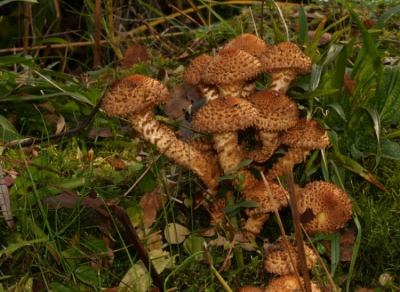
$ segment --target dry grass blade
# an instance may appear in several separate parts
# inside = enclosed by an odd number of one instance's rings
[[[8,190],[4,175],[3,169],[1,163],[0,164],[0,205],[2,213],[3,216],[7,224],[12,231],[14,230],[14,226],[13,215],[11,208],[11,204]]]
[[[300,221],[300,216],[297,207],[295,192],[295,186],[292,169],[291,165],[285,161],[284,164],[285,173],[288,185],[288,189],[290,196],[290,205],[294,223],[294,226],[296,237],[299,257],[300,261],[301,273],[304,279],[305,288],[307,292],[311,292],[310,276],[308,271],[306,257],[303,243],[302,235],[302,231]]]
[[[286,249],[291,263],[296,275],[298,282],[301,283],[299,274],[297,270],[297,268],[294,261],[292,253],[290,252],[289,243],[284,229],[283,224],[278,211],[277,206],[273,197],[268,183],[262,171],[260,173],[263,181],[267,190],[268,195],[271,203],[273,207],[274,211],[281,233],[283,241],[283,244]],[[302,287],[302,291],[305,291],[303,285]]]

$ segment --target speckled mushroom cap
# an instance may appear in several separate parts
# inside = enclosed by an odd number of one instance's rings
[[[303,53],[297,45],[291,42],[283,42],[274,46],[268,47],[265,53],[261,54],[260,60],[262,67],[263,72],[267,73],[282,70],[289,69],[293,70],[297,74],[305,74],[311,71],[312,63],[311,59]]]
[[[257,108],[260,114],[255,125],[256,128],[264,130],[273,131],[280,131],[287,130],[292,127],[295,126],[299,119],[299,111],[297,105],[294,101],[290,99],[284,94],[277,91],[271,90],[264,90],[253,94],[249,101]]]
[[[301,221],[306,231],[310,234],[314,232],[327,233],[333,233],[344,227],[347,221],[351,218],[353,206],[347,194],[338,186],[328,182],[322,181],[314,181],[298,191],[298,205]]]
[[[262,292],[262,289],[260,287],[252,286],[244,286],[237,292]]]
[[[251,209],[247,209],[246,213],[249,217],[258,214],[269,213],[274,211],[274,209],[271,201],[270,201],[264,181],[258,181],[249,191],[243,192],[243,196],[245,196],[247,201],[253,201],[259,203],[258,207]],[[278,185],[272,182],[269,182],[269,186],[271,191],[272,197],[274,198],[277,209],[280,209],[288,205],[288,193]]]
[[[281,237],[276,242],[272,244],[268,244],[265,248],[265,254],[264,266],[267,271],[271,273],[282,275],[292,274],[295,273],[295,270],[290,259],[289,254],[285,245]],[[296,269],[299,270],[300,260],[296,240],[292,237],[288,235],[289,250],[293,260]],[[314,250],[309,247],[303,242],[305,252],[307,265],[307,269],[311,269],[313,265],[317,263],[318,258]]]
[[[156,105],[165,103],[170,96],[170,93],[165,85],[158,81],[150,77],[138,74],[135,74],[124,78],[117,82],[110,90],[104,98],[102,106],[106,114],[110,116],[116,116],[127,117],[143,110],[152,108]]]
[[[202,80],[206,83],[219,85],[242,84],[246,81],[254,78],[261,70],[261,64],[256,58],[242,50],[235,48],[228,48],[222,50],[209,62],[207,67],[203,69]]]
[[[265,42],[260,38],[255,35],[251,34],[246,34],[246,33],[240,35],[229,42],[224,48],[224,49],[229,48],[236,48],[244,51],[248,53],[257,58],[261,56],[267,49],[267,46]]]
[[[209,63],[213,58],[212,56],[205,55],[201,55],[192,60],[188,67],[187,68],[184,73],[183,78],[184,83],[190,84],[193,85],[197,85],[201,80],[201,74],[203,70]]]
[[[282,143],[293,148],[299,148],[309,150],[322,149],[326,148],[329,144],[329,138],[327,133],[325,129],[318,124],[315,120],[310,120],[308,123],[305,118],[301,118],[294,127],[291,128],[282,134],[280,138]]]
[[[252,126],[259,112],[253,107],[251,103],[238,97],[227,96],[226,98],[219,98],[209,102],[204,105],[194,114],[192,124],[197,129],[204,132],[215,133],[232,132]]]
[[[301,276],[300,279],[301,284],[299,282],[296,276],[297,275],[287,275],[272,279],[270,283],[268,285],[263,291],[264,292],[292,292],[303,291],[302,287],[304,284],[304,280]],[[315,282],[311,281],[311,291],[314,292],[319,292],[321,291],[317,284]]]

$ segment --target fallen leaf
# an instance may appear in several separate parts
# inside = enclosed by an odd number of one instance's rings
[[[332,36],[330,33],[323,33],[320,37],[318,41],[318,46],[322,46],[326,44],[331,40]],[[308,31],[308,37],[310,43],[314,37],[315,33],[315,31]]]
[[[132,67],[134,65],[139,62],[146,62],[149,58],[148,53],[146,47],[143,46],[139,44],[134,44],[130,46],[126,50],[123,62],[123,67],[124,69],[128,69]]]
[[[343,81],[345,86],[345,90],[351,95],[353,95],[354,91],[354,88],[356,84],[356,81],[352,80],[350,76],[346,74],[345,73]]]
[[[66,123],[64,117],[60,114],[57,121],[56,132],[55,134],[58,134],[62,132],[65,127]]]
[[[170,98],[165,105],[165,112],[169,118],[174,119],[183,119],[186,111],[191,104],[199,100],[199,96],[195,88],[188,84],[179,84],[175,86]]]
[[[190,234],[190,233],[189,229],[179,224],[170,223],[165,227],[164,231],[164,235],[167,241],[171,244],[179,244],[183,242],[185,240],[186,236]]]
[[[168,199],[161,194],[159,192],[157,189],[154,190],[145,194],[142,198],[139,203],[139,206],[141,206],[143,210],[143,223],[145,228],[148,228],[152,226],[155,221],[157,217],[158,212],[160,212],[165,204],[167,203]]]

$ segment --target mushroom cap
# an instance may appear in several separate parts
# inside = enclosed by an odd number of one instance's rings
[[[312,63],[311,59],[307,56],[300,50],[299,46],[291,42],[283,42],[273,46],[269,47],[260,57],[260,61],[262,66],[262,71],[268,73],[289,69],[298,74],[305,74],[311,72]]]
[[[240,288],[239,292],[262,292],[262,289],[260,287],[252,286],[242,286],[244,287]]]
[[[253,107],[251,103],[238,97],[227,96],[227,97],[215,99],[205,104],[194,114],[192,123],[195,128],[201,131],[212,133],[219,133],[236,131],[240,129],[244,129],[253,125],[258,113],[258,111]]]
[[[351,218],[353,206],[347,194],[338,186],[325,181],[314,181],[298,191],[298,205],[301,221],[305,229],[309,233],[317,232],[324,233],[333,233],[344,227],[347,221]]]
[[[299,111],[296,102],[290,99],[284,94],[277,91],[271,90],[264,90],[256,93],[251,96],[250,101],[258,110],[260,114],[256,123],[255,127],[262,130],[275,131],[280,131],[287,130],[292,127],[295,126],[299,119]]]
[[[263,291],[264,292],[286,292],[303,291],[302,287],[304,284],[304,280],[301,276],[300,279],[301,285],[299,282],[296,276],[297,275],[287,275],[272,279],[268,285]],[[315,282],[311,281],[311,291],[314,292],[319,292],[321,291],[317,284]]]
[[[328,135],[325,129],[321,126],[314,120],[307,122],[305,118],[301,118],[296,125],[285,132],[281,136],[281,143],[294,148],[299,148],[308,150],[323,149],[327,147],[330,143]]]
[[[275,243],[267,245],[265,249],[266,256],[265,257],[264,264],[265,268],[268,272],[281,275],[285,275],[295,273],[295,270],[290,259],[289,254],[281,236]],[[297,245],[297,241],[293,237],[289,236],[287,237],[288,241],[290,254],[293,260],[296,270],[299,270],[300,260]],[[311,269],[313,265],[317,264],[318,257],[314,250],[309,247],[303,242],[305,252],[307,265],[307,269]]]
[[[185,71],[183,77],[183,81],[188,84],[195,85],[199,84],[201,80],[201,74],[203,70],[209,63],[213,58],[212,56],[204,55],[200,55],[191,61],[191,62]]]
[[[242,50],[233,47],[231,48],[223,49],[209,62],[207,67],[203,69],[202,80],[208,84],[225,85],[234,84],[242,84],[246,81],[254,78],[257,74],[261,72],[261,64],[256,58]]]
[[[165,103],[170,98],[170,93],[168,89],[164,84],[153,78],[139,74],[135,74],[130,76],[129,76],[122,79],[112,86],[110,90],[104,98],[102,106],[106,114],[110,116],[116,116],[127,117],[143,110],[151,108],[159,104]]]
[[[261,56],[267,49],[267,45],[266,44],[262,39],[255,35],[251,34],[248,34],[244,33],[246,34],[242,34],[237,37],[233,39],[228,43],[226,45],[223,49],[232,48],[236,48],[244,51],[248,53],[257,58]]]
[[[270,201],[264,181],[260,180],[249,190],[242,193],[246,198],[247,201],[253,201],[259,203],[258,207],[251,209],[246,209],[246,214],[249,216],[253,216],[259,214],[269,213],[274,211],[274,209],[271,201]],[[277,209],[288,206],[288,193],[278,185],[272,182],[269,182],[269,186],[271,191],[272,196],[274,199]]]

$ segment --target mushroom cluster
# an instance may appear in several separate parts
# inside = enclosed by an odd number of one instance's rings
[[[217,178],[226,174],[233,175],[232,185],[239,190],[243,199],[258,202],[258,207],[245,210],[248,218],[243,228],[249,241],[254,241],[273,210],[288,206],[288,193],[277,184],[276,178],[284,174],[284,165],[288,163],[293,166],[304,161],[311,150],[324,149],[329,146],[329,139],[326,131],[316,120],[301,118],[297,103],[285,94],[297,75],[311,72],[312,62],[295,43],[286,42],[271,46],[255,35],[243,34],[232,40],[214,56],[202,55],[192,60],[183,76],[184,82],[195,87],[201,97],[205,99],[205,104],[193,115],[192,124],[196,131],[212,135],[212,141],[202,138],[191,140],[185,142],[177,138],[170,128],[156,120],[153,113],[153,108],[166,102],[170,97],[170,93],[164,84],[152,78],[138,74],[127,77],[114,84],[104,99],[103,108],[106,114],[128,118],[134,129],[141,134],[144,140],[156,145],[157,149],[172,161],[190,170],[199,177],[208,188],[211,194],[215,194],[219,186]],[[346,192],[329,182],[312,182],[303,188],[298,188],[296,196],[302,224],[308,233],[319,232],[332,233],[342,228],[352,215],[352,206]],[[277,159],[277,162],[267,169],[262,169],[266,176],[273,201],[271,200],[265,184],[255,178],[249,167],[253,165],[260,169],[276,152],[278,148],[284,150],[285,154]],[[271,252],[267,253],[265,266],[270,273],[291,274],[297,268],[285,261],[280,265],[290,270],[286,273],[271,269],[271,265],[280,257],[287,258],[287,252],[292,253],[296,261],[295,249],[288,251],[278,247],[281,252],[279,256]],[[239,140],[239,131],[254,128],[256,145],[249,151],[247,145]],[[212,215],[212,223],[218,226],[225,217],[221,214],[225,202],[219,198],[211,209],[218,213]],[[267,74],[270,78],[268,90],[256,91],[256,80],[260,74]],[[288,287],[299,285],[298,279],[284,278],[283,282]],[[251,159],[253,163],[239,167],[245,159]],[[278,290],[272,286],[268,291],[287,291],[283,289]],[[314,264],[314,257],[310,264]]]

